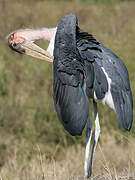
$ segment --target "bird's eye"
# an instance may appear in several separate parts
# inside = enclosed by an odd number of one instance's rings
[[[15,43],[14,42],[12,46],[15,47],[18,45]]]

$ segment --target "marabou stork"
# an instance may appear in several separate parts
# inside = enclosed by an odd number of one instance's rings
[[[101,100],[103,104],[106,104],[115,111],[116,115],[117,115],[119,127],[128,131],[131,129],[133,118],[133,102],[128,73],[125,65],[122,60],[111,51],[98,41],[90,34],[80,29],[78,25],[76,14],[70,14],[65,16],[58,25],[57,28],[50,28],[32,29],[18,30],[12,33],[8,37],[8,43],[11,48],[19,53],[23,53],[42,59],[53,62],[53,73],[54,79],[53,83],[54,101],[59,120],[67,131],[73,136],[80,136],[86,124],[86,139],[87,137],[84,167],[84,176],[88,178],[91,176],[92,170],[93,159],[100,132],[99,118],[98,117],[97,100]],[[89,99],[90,97],[93,101],[95,124],[95,129],[93,133],[92,132],[89,110]],[[50,42],[47,51],[42,49],[34,43],[34,42],[40,39]],[[94,142],[93,142],[89,168],[88,165],[90,144],[92,133],[94,136]]]

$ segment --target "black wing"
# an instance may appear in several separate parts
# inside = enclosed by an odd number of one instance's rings
[[[133,102],[128,73],[127,69],[122,60],[118,57],[111,51],[99,42],[89,34],[85,32],[84,32],[78,28],[77,34],[78,38],[79,42],[78,40],[77,46],[80,56],[86,61],[86,66],[88,65],[87,64],[92,64],[94,69],[94,78],[93,85],[88,82],[87,89],[87,94],[89,97],[93,94],[91,92],[95,91],[96,95],[98,99],[103,99],[108,91],[109,90],[108,86],[107,77],[105,76],[105,72],[111,80],[111,85],[110,89],[114,104],[116,113],[118,118],[119,126],[129,131],[132,125],[133,117]],[[86,69],[89,69],[85,72],[87,72],[87,79],[89,79],[89,71],[90,69],[86,67]],[[91,90],[93,87],[93,91],[89,91],[90,87],[91,85]]]
[[[79,29],[79,26],[77,29],[77,48],[80,55],[83,60],[84,58],[85,63],[86,79],[87,79],[86,83],[87,83],[86,91],[87,95],[89,98],[93,98],[95,92],[97,98],[99,99],[103,99],[105,96],[105,94],[108,90],[108,85],[106,77],[102,69],[99,65],[98,63],[99,62],[100,64],[102,57],[101,58],[102,50],[99,45],[101,44],[91,35]],[[98,62],[96,60],[98,59]]]
[[[112,82],[111,85],[111,93],[113,98],[114,104],[116,111],[120,127],[125,129],[126,130],[130,130],[132,125],[133,117],[133,101],[129,78],[128,72],[126,67],[122,60],[111,51],[101,44],[100,46],[102,47],[103,53],[103,64],[102,62],[103,67],[107,73]]]
[[[70,14],[70,15],[65,16],[59,24],[57,30],[56,36],[55,38],[54,61],[53,65],[54,77],[54,101],[56,110],[60,121],[63,125],[66,130],[72,135],[81,135],[89,115],[89,104],[87,96],[85,92],[86,90],[86,82],[84,66],[84,61],[79,58],[78,53],[76,47],[76,29],[77,19],[75,15],[74,14]]]

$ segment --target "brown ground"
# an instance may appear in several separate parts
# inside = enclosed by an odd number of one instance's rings
[[[3,166],[1,170],[0,175],[1,180],[83,180],[83,168],[84,154],[85,148],[79,145],[76,147],[74,146],[62,151],[60,158],[59,156],[56,161],[53,157],[53,155],[51,160],[46,160],[45,153],[43,156],[38,145],[33,145],[33,151],[37,155],[29,162],[24,159],[19,161],[17,157],[16,151],[14,151],[14,155],[12,158],[8,158],[7,163]],[[128,139],[120,135],[121,139],[123,138],[123,142],[116,144],[113,138],[109,137],[104,141],[101,134],[101,139],[102,141],[98,144],[93,168],[93,174],[91,179],[96,180],[135,180],[135,144],[134,139],[130,138]]]

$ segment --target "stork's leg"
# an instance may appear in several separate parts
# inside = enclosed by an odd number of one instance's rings
[[[94,142],[93,143],[91,156],[90,163],[88,171],[88,177],[87,175],[88,179],[91,175],[92,173],[92,167],[93,163],[94,155],[96,148],[98,140],[100,133],[100,127],[98,113],[97,107],[97,103],[93,100],[94,113],[95,123],[94,139]]]
[[[89,153],[90,145],[92,134],[91,126],[90,117],[87,119],[87,125],[86,129],[87,127],[86,132],[86,144],[85,155],[84,170],[84,177],[87,177],[88,176],[88,172],[87,169],[88,165]]]

